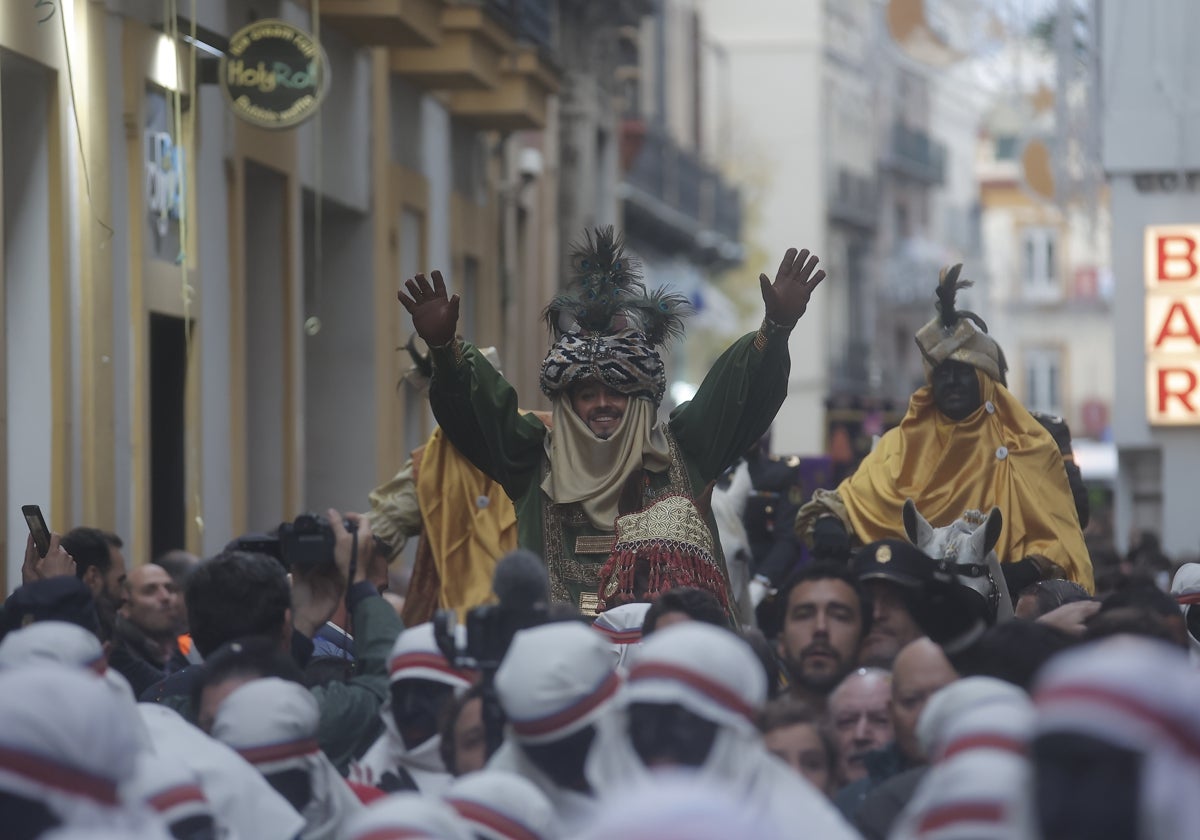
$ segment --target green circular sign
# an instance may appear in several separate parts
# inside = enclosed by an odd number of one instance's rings
[[[255,22],[237,32],[231,37],[229,49],[221,60],[220,83],[231,108],[237,116],[257,126],[270,129],[281,129],[297,125],[312,116],[319,107],[329,84],[328,59],[309,34],[282,20],[270,19]]]

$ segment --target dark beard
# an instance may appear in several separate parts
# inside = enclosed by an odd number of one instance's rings
[[[792,686],[816,695],[827,696],[844,678],[853,668],[853,663],[847,664],[843,663],[838,669],[826,675],[807,675],[803,673],[803,660],[797,661],[789,660],[785,662],[789,678]]]
[[[112,641],[114,638],[117,615],[120,604],[111,599],[107,595],[102,593],[99,597],[95,598],[94,602],[98,625],[98,636],[101,641]]]

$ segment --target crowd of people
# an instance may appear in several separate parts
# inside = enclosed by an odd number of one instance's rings
[[[304,519],[320,539],[299,546],[288,533],[241,537],[204,561],[179,551],[130,567],[119,536],[89,527],[54,536],[46,553],[28,541],[22,582],[0,612],[0,835],[11,840],[107,838],[304,840],[642,838],[951,838],[1135,840],[1200,837],[1192,789],[1200,777],[1200,564],[1184,564],[1167,577],[1140,552],[1119,572],[1094,575],[1080,529],[1087,514],[1064,423],[1028,413],[1004,386],[1005,359],[978,316],[956,310],[957,267],[939,279],[937,316],[916,338],[930,373],[904,418],[848,480],[775,518],[759,559],[736,574],[725,548],[746,540],[744,505],[723,506],[722,493],[768,475],[757,447],[786,394],[789,336],[824,276],[808,252],[789,250],[775,278],[760,277],[766,313],[760,329],[732,344],[691,401],[659,421],[666,376],[658,348],[680,331],[687,301],[645,288],[612,231],[598,231],[581,246],[567,290],[546,311],[554,342],[541,371],[550,414],[526,413],[488,356],[456,335],[457,303],[438,274],[410,279],[400,297],[429,353],[420,355],[440,431],[393,480],[369,494],[367,510]],[[409,537],[420,538],[408,602],[386,599],[389,567]]]

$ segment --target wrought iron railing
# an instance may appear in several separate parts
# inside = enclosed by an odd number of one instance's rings
[[[932,139],[926,132],[908,127],[902,122],[896,122],[893,126],[890,148],[890,157],[893,168],[912,178],[932,184],[940,184],[944,182],[945,175],[946,149],[944,145]]]

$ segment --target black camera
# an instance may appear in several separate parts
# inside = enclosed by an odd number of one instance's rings
[[[457,614],[452,610],[438,610],[434,617],[435,638],[443,655],[458,669],[477,671],[496,671],[518,631],[548,623],[548,610],[545,604],[535,604],[528,607],[514,608],[501,604],[489,604],[474,608],[467,613],[465,643],[460,647],[457,632]]]
[[[503,740],[504,715],[495,692],[495,675],[517,631],[549,623],[549,584],[545,565],[537,555],[518,549],[499,559],[493,577],[493,591],[500,603],[479,606],[467,612],[465,644],[460,646],[457,617],[453,610],[438,610],[433,621],[435,638],[439,649],[455,669],[477,671],[479,675],[487,754],[494,755]]]
[[[336,538],[329,522],[324,516],[302,512],[293,521],[282,523],[273,535],[253,535],[241,537],[234,541],[234,547],[239,550],[267,554],[276,558],[289,571],[306,574],[321,568],[331,568],[335,563],[334,553]],[[343,524],[347,531],[357,531],[357,523],[344,519]]]
[[[549,619],[549,584],[545,565],[537,555],[519,548],[500,559],[493,574],[493,591],[500,603],[483,605],[470,610],[467,615],[465,648],[459,648],[456,615],[452,610],[439,610],[434,617],[435,635],[439,648],[447,660],[457,668],[487,672],[497,670],[517,631],[547,623]]]

